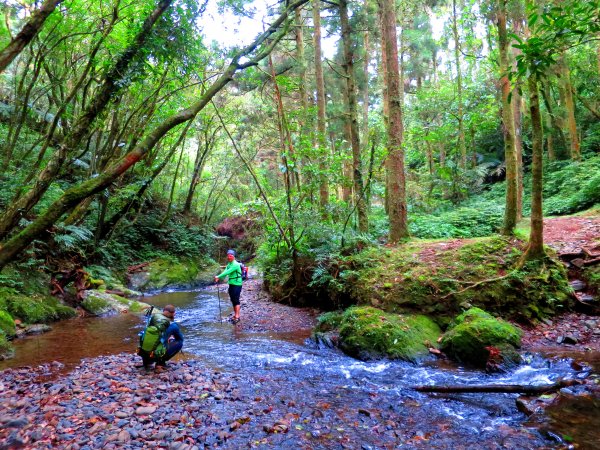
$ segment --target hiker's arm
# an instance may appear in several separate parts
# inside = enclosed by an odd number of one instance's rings
[[[216,278],[221,279],[231,274],[236,271],[237,267],[236,265],[232,264],[231,267],[227,268],[220,274],[216,276]]]

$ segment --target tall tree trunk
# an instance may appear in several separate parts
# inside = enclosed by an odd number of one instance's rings
[[[362,94],[363,101],[362,108],[362,140],[363,148],[362,155],[367,154],[370,142],[369,131],[369,82],[370,78],[369,69],[369,65],[371,60],[370,51],[370,35],[369,28],[367,25],[363,34],[364,48],[363,72],[364,80]],[[367,208],[367,212],[370,211],[371,187],[371,182],[366,187],[365,199]],[[363,5],[366,17],[368,16],[369,0],[364,0]]]
[[[313,15],[314,33],[313,37],[314,49],[315,78],[317,102],[317,142],[319,150],[319,172],[320,181],[319,198],[323,216],[327,216],[326,209],[329,203],[329,185],[327,175],[327,159],[328,148],[326,134],[326,103],[324,77],[323,71],[321,43],[320,0],[313,0],[313,5],[312,9]]]
[[[521,82],[519,80],[519,86],[513,90],[513,96],[512,98],[515,134],[515,146],[517,162],[517,221],[521,220],[523,216],[523,177],[524,173],[523,162],[522,118],[523,100],[520,91],[520,86]],[[522,20],[513,19],[513,32],[518,36],[523,36],[523,25]],[[520,49],[513,47],[514,65],[516,69],[516,59],[521,53]]]
[[[532,187],[531,210],[531,226],[529,244],[521,260],[522,262],[541,258],[545,256],[543,244],[543,224],[542,201],[543,175],[543,139],[542,122],[540,110],[539,95],[537,77],[535,73],[529,75],[528,82],[530,101],[530,110],[532,126]]]
[[[211,100],[218,93],[230,82],[237,71],[256,65],[269,54],[283,36],[281,25],[287,22],[291,11],[308,0],[298,0],[289,4],[277,19],[249,45],[239,50],[232,58],[229,64],[224,71],[203,94],[199,99],[190,106],[166,118],[152,130],[128,153],[97,176],[67,190],[30,224],[17,234],[0,246],[0,271],[36,238],[56,222],[68,211],[85,198],[103,190],[151,151],[164,135],[178,125],[194,118]],[[240,62],[245,57],[245,62]]]
[[[368,220],[366,204],[364,197],[364,185],[362,177],[362,163],[358,121],[358,116],[357,93],[354,70],[354,49],[351,41],[352,37],[352,31],[348,16],[348,0],[341,0],[339,4],[340,6],[340,17],[344,56],[344,61],[343,65],[345,70],[346,84],[346,107],[345,120],[349,121],[350,141],[353,157],[352,172],[353,176],[354,202],[355,203],[358,217],[358,228],[360,232],[368,232]]]
[[[386,171],[389,177],[388,186],[389,221],[390,225],[389,241],[395,243],[409,235],[407,219],[406,189],[403,142],[403,129],[402,116],[403,112],[402,95],[402,88],[398,58],[395,4],[394,0],[379,0],[383,27],[383,34],[385,59],[387,63],[387,88],[389,107],[389,116],[387,129],[388,147],[388,155],[386,161]]]
[[[2,73],[11,62],[16,58],[32,39],[36,36],[43,26],[44,22],[62,0],[46,0],[32,15],[23,27],[21,31],[17,34],[5,48],[0,51],[0,73]]]
[[[507,31],[506,14],[506,8],[507,0],[497,0],[497,20],[499,51],[500,68],[501,79],[500,79],[502,99],[502,113],[504,133],[505,158],[506,170],[506,194],[504,223],[502,231],[503,235],[512,235],[516,226],[517,220],[517,160],[515,146],[515,137],[513,111],[510,101],[511,88],[508,76],[509,66],[509,44]]]
[[[565,120],[567,127],[569,142],[570,157],[574,160],[580,160],[581,156],[580,145],[578,137],[575,115],[575,109],[573,100],[572,87],[569,69],[565,59],[565,55],[563,53],[558,61],[557,70],[559,77],[559,92],[564,109],[565,115]]]
[[[564,136],[562,122],[555,112],[552,104],[552,100],[550,97],[550,88],[546,79],[542,81],[541,93],[548,113],[548,118],[547,120],[549,133],[548,134],[548,151],[549,159],[552,161],[559,159],[565,159],[566,157],[565,151],[567,146],[565,135]],[[557,144],[558,144],[558,148],[553,144],[555,143],[553,138],[552,131],[556,132],[558,137]]]
[[[457,93],[458,110],[457,114],[458,124],[458,144],[460,157],[459,162],[460,167],[465,170],[467,166],[467,152],[466,148],[464,124],[463,101],[462,97],[463,93],[461,65],[461,45],[458,30],[456,4],[456,0],[452,0],[453,13],[452,16],[452,28],[455,46],[454,45],[455,62],[457,73],[456,85]]]

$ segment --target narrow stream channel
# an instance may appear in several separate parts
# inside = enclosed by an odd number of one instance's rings
[[[504,427],[514,429],[515,434],[528,430],[520,448],[539,448],[540,441],[551,448],[572,439],[582,448],[597,448],[600,425],[600,399],[591,397],[566,401],[546,415],[527,419],[515,406],[516,395],[500,394],[472,394],[437,396],[416,393],[409,386],[429,384],[548,384],[560,378],[574,378],[581,376],[572,368],[570,359],[548,360],[535,355],[529,364],[521,366],[509,373],[491,375],[434,360],[419,366],[403,362],[391,361],[362,362],[348,357],[335,350],[318,348],[309,341],[307,333],[250,333],[219,321],[219,304],[213,291],[167,292],[144,299],[158,307],[171,303],[177,307],[176,320],[182,328],[185,338],[183,358],[193,357],[218,370],[247,374],[249,380],[256,380],[263,376],[293,386],[302,386],[302,392],[290,392],[289,396],[304,400],[308,396],[346,402],[380,394],[384,406],[393,408],[402,406],[417,422],[416,433],[440,432],[440,421],[446,421],[464,440],[454,448],[471,448],[469,442],[476,442],[488,433],[490,443],[495,438],[491,431]],[[79,364],[82,358],[132,351],[136,348],[137,334],[143,325],[143,318],[132,313],[104,318],[74,319],[55,324],[52,332],[15,341],[16,358],[0,362],[0,370],[10,367],[33,366],[53,361],[62,362],[66,370]],[[221,314],[226,317],[231,311],[229,304],[221,299]],[[340,398],[340,389],[349,394]],[[437,423],[435,427],[430,422],[434,416]],[[531,434],[538,437],[532,443]]]

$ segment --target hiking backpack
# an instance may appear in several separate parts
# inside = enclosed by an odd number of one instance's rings
[[[147,314],[148,318],[146,327],[139,335],[139,349],[153,356],[163,353],[166,348],[166,344],[164,334],[170,324],[170,320],[161,313],[152,314],[153,306]]]
[[[244,281],[248,279],[248,267],[246,266],[241,262],[240,261],[241,278]]]

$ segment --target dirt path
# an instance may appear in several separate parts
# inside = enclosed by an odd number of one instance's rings
[[[591,351],[600,352],[600,317],[579,313],[568,313],[546,321],[538,326],[524,330],[523,346],[525,350],[537,351],[541,350],[553,352],[587,352]],[[580,252],[584,249],[595,252],[600,250],[600,217],[592,216],[571,216],[565,217],[545,218],[544,223],[544,242],[559,254]],[[575,276],[576,272],[571,271],[570,275]]]

